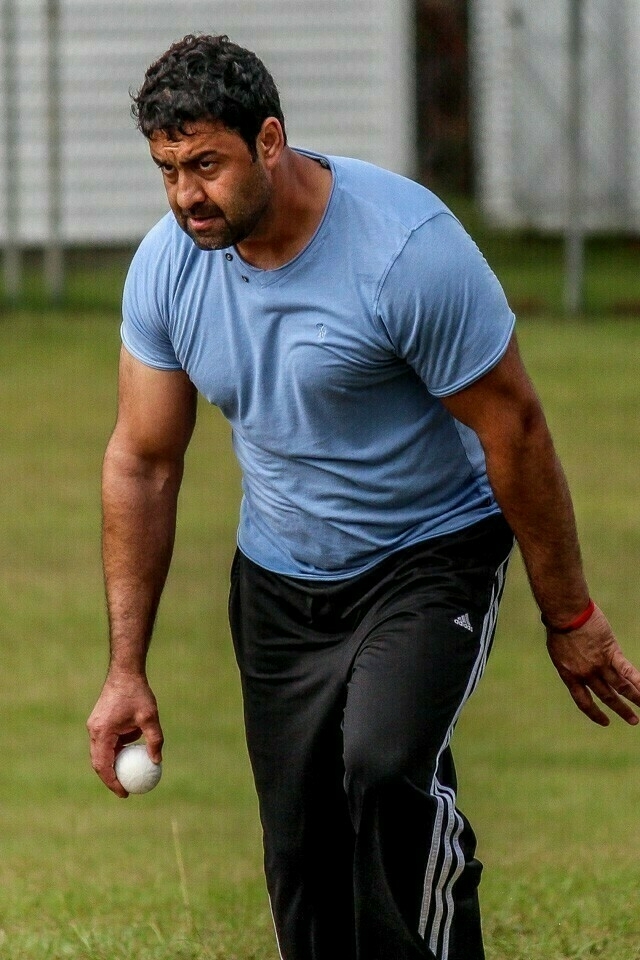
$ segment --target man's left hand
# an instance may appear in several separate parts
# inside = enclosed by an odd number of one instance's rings
[[[555,632],[547,627],[547,646],[551,659],[577,706],[595,723],[604,726],[609,725],[610,720],[594,700],[593,695],[630,725],[637,725],[640,721],[638,716],[626,701],[640,707],[640,672],[624,655],[604,614],[597,607],[585,625],[568,634]]]

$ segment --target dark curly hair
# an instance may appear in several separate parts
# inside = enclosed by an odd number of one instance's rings
[[[284,121],[277,89],[272,77],[261,61],[254,53],[231,42],[227,36],[188,35],[175,43],[147,69],[142,87],[137,94],[132,95],[132,112],[139,130],[148,138],[158,130],[173,136],[185,133],[186,125],[204,119],[219,120],[225,127],[238,133],[246,143],[254,160],[256,156],[256,140],[263,123],[269,117],[278,118],[284,130]]]

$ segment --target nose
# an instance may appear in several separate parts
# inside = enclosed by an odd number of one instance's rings
[[[194,207],[206,200],[206,195],[202,185],[197,177],[191,172],[187,170],[179,171],[176,187],[176,201],[181,211],[188,212]]]

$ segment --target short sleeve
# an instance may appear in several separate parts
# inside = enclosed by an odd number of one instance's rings
[[[123,292],[121,336],[123,344],[132,355],[143,363],[154,368],[171,370],[180,368],[169,334],[169,325],[171,294],[171,233],[165,218],[147,234],[133,257],[126,279]]]
[[[433,395],[442,397],[456,393],[480,378],[498,363],[506,350],[513,331],[515,319],[499,282],[475,243],[452,214],[444,212],[430,219],[411,232],[384,278],[378,298],[378,312],[397,353],[411,365]]]

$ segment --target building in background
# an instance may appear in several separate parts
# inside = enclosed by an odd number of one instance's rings
[[[636,0],[547,0],[544,4],[524,0],[469,0],[474,155],[476,160],[476,194],[491,224],[504,227],[524,227],[555,231],[565,228],[579,189],[581,224],[585,230],[637,232],[640,228],[640,3]],[[580,16],[580,63],[571,62],[575,54],[571,28],[572,14]],[[576,170],[575,147],[576,125],[579,129],[581,162]],[[577,92],[580,116],[575,116]]]
[[[360,157],[408,175],[416,175],[415,141],[414,6],[412,0],[81,0],[0,0],[0,241],[24,247],[46,245],[52,238],[63,246],[127,244],[137,241],[166,210],[163,190],[143,140],[130,117],[129,90],[139,87],[145,69],[171,42],[190,32],[227,33],[233,40],[256,51],[273,74],[280,89],[291,144]]]
[[[583,20],[581,83],[582,168],[580,185],[584,229],[639,232],[640,217],[640,1],[631,0],[550,0],[543,4],[509,0],[152,0],[0,0],[0,242],[6,247],[128,245],[135,243],[166,208],[146,147],[129,115],[129,90],[137,88],[147,65],[174,40],[189,32],[223,32],[259,53],[277,78],[292,144],[364,158],[418,179],[444,195],[475,194],[489,222],[497,226],[557,231],[566,227],[569,193],[576,180],[568,139],[571,127],[571,77],[570,10],[579,6]]]

